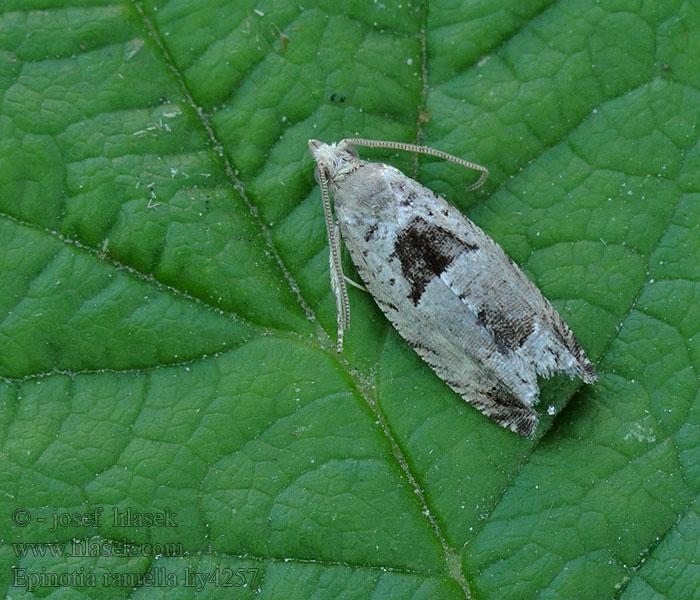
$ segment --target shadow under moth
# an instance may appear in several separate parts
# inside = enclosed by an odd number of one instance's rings
[[[342,351],[343,335],[349,324],[349,303],[341,264],[340,247],[341,236],[366,288],[394,327],[436,374],[466,401],[500,425],[524,436],[532,436],[539,420],[534,408],[539,396],[537,376],[547,377],[558,371],[581,378],[586,384],[597,381],[595,370],[571,330],[550,303],[495,241],[444,199],[390,165],[361,161],[353,145],[419,152],[439,157],[481,172],[480,179],[468,189],[479,187],[489,172],[484,167],[431,148],[401,143],[347,138],[333,145],[310,139],[309,148],[317,164],[316,175],[321,188],[330,252],[330,273],[338,317],[338,351]],[[333,195],[336,225],[331,210],[329,192]]]

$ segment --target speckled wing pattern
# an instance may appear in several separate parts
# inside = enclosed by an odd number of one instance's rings
[[[389,165],[361,161],[338,145],[323,145],[333,151],[316,159],[326,169],[342,238],[367,289],[395,328],[442,380],[474,407],[501,425],[527,437],[533,434],[539,420],[533,406],[539,398],[537,375],[546,377],[561,371],[591,384],[598,377],[573,333],[541,292],[490,237],[442,198]]]

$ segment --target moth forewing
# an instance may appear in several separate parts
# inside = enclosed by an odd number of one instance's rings
[[[329,145],[312,139],[308,145],[318,165],[331,254],[331,281],[337,299],[339,344],[350,315],[339,256],[339,245],[325,186],[330,189],[341,234],[364,285],[399,333],[451,388],[494,421],[523,435],[533,435],[538,419],[533,406],[538,399],[537,375],[548,376],[557,371],[581,377],[588,384],[596,380],[595,370],[569,328],[532,282],[488,235],[442,198],[389,165],[362,161],[350,150],[352,144],[417,151],[445,158],[481,172],[480,183],[487,173],[485,168],[439,151],[402,143],[352,139]]]

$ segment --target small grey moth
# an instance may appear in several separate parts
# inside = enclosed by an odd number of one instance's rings
[[[414,151],[444,158],[481,172],[481,177],[470,189],[480,186],[489,172],[483,167],[431,148],[409,144],[347,138],[333,145],[310,139],[309,148],[317,164],[316,173],[321,189],[330,250],[330,272],[338,316],[338,351],[342,351],[343,335],[349,324],[349,305],[340,255],[341,234],[359,274],[371,295],[394,327],[436,374],[466,401],[499,424],[527,437],[533,435],[539,419],[533,407],[539,396],[537,377],[562,372],[591,384],[597,380],[596,372],[571,330],[541,292],[490,237],[445,200],[390,165],[361,161],[352,145]],[[333,221],[328,190],[333,194],[337,226]]]

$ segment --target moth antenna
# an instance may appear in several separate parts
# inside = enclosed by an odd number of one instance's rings
[[[333,221],[328,189],[328,182],[323,165],[319,165],[318,173],[324,211],[325,222],[329,245],[329,264],[331,287],[335,297],[337,320],[337,353],[342,352],[344,332],[349,326],[350,309],[344,274],[342,268],[340,249],[340,237],[337,225]]]
[[[488,175],[488,168],[473,162],[465,160],[455,156],[430,147],[407,143],[357,138],[342,139],[339,144],[363,146],[364,147],[393,149],[420,153],[441,158],[480,172],[480,176],[477,181],[466,188],[469,191],[476,189],[482,185]]]
[[[345,279],[346,283],[354,287],[363,291],[363,292],[367,292],[367,290],[364,286],[345,276]]]

